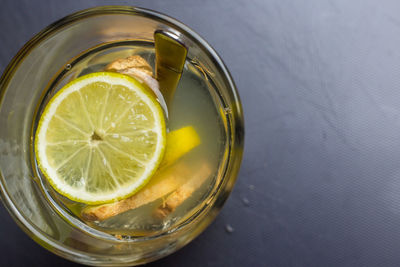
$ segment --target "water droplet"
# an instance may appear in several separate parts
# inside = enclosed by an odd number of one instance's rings
[[[229,233],[233,233],[234,232],[234,228],[230,225],[228,223],[225,227],[226,232]]]
[[[66,64],[65,69],[66,70],[68,71],[69,70],[73,67],[72,66],[71,64]]]
[[[243,196],[242,201],[245,206],[250,206],[250,201],[245,197],[244,198]]]
[[[255,190],[255,186],[254,185],[250,185],[248,186],[250,190]]]

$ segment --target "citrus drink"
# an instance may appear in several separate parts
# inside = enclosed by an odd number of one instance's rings
[[[86,225],[85,229],[93,234],[109,238],[126,238],[153,235],[169,229],[194,213],[214,188],[217,182],[218,173],[224,168],[222,163],[226,152],[225,130],[221,114],[230,111],[220,110],[215,88],[207,79],[208,72],[194,59],[187,58],[182,76],[171,105],[167,108],[154,102],[155,96],[148,97],[147,110],[154,122],[150,128],[140,128],[145,136],[153,136],[152,142],[154,146],[150,152],[142,153],[140,159],[130,159],[127,155],[118,161],[109,160],[103,163],[110,153],[122,155],[141,147],[142,143],[124,143],[123,139],[138,135],[132,128],[141,124],[130,125],[130,120],[123,120],[114,132],[108,132],[113,121],[108,121],[108,126],[102,126],[107,113],[123,113],[126,108],[122,103],[113,103],[96,111],[96,105],[102,106],[106,100],[107,91],[97,94],[82,92],[79,97],[80,107],[66,109],[64,116],[72,116],[68,111],[82,117],[82,125],[77,125],[83,136],[78,140],[72,140],[72,135],[69,131],[59,133],[74,142],[74,151],[81,149],[82,157],[76,157],[70,163],[69,170],[82,164],[85,179],[77,179],[71,183],[78,183],[75,188],[79,188],[79,183],[90,183],[94,186],[86,186],[88,192],[69,191],[55,185],[56,174],[46,173],[41,157],[36,154],[36,161],[40,168],[40,181],[52,206],[67,220],[78,227]],[[67,92],[71,85],[91,77],[94,83],[98,81],[107,65],[116,60],[133,55],[137,55],[145,59],[154,70],[154,48],[153,43],[126,41],[104,45],[83,53],[78,59],[72,60],[53,82],[38,115],[37,134],[42,131],[43,123],[56,99]],[[102,183],[94,178],[97,171],[103,169],[112,176],[116,172],[123,173],[122,169],[127,169],[125,173],[145,172],[137,166],[149,166],[146,174],[138,175],[138,179],[127,178],[118,182]],[[37,152],[40,146],[48,146],[50,155],[60,153],[59,145],[51,152],[52,142],[57,145],[57,140],[39,142],[40,138],[36,137],[35,143]],[[114,78],[123,79],[121,74],[110,74]],[[111,138],[110,145],[102,139]],[[146,92],[139,84],[139,92]],[[113,136],[120,141],[113,144]],[[92,163],[95,156],[97,164]],[[86,108],[80,111],[83,104]],[[127,78],[131,84],[135,82]],[[103,109],[110,109],[104,113]]]

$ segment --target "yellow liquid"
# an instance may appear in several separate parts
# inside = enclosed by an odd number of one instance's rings
[[[170,132],[186,126],[193,126],[200,138],[201,144],[181,158],[166,171],[170,173],[184,173],[188,180],[192,177],[200,177],[205,180],[189,194],[180,198],[184,200],[172,211],[168,210],[164,216],[159,216],[158,211],[162,210],[168,198],[174,191],[155,200],[102,221],[87,221],[80,215],[87,205],[74,202],[60,195],[49,186],[42,174],[41,178],[41,184],[45,189],[49,201],[55,209],[59,213],[72,224],[80,228],[84,225],[101,233],[109,234],[122,238],[153,235],[169,229],[196,212],[202,205],[213,190],[224,167],[223,161],[226,150],[226,136],[223,116],[225,116],[224,110],[220,108],[218,96],[215,90],[205,77],[206,73],[195,61],[188,59],[171,106],[168,111],[169,115],[167,126]],[[47,99],[68,82],[77,77],[93,72],[102,71],[107,64],[116,59],[126,57],[133,54],[140,55],[154,67],[154,48],[152,43],[136,42],[123,42],[96,48],[84,54],[69,65],[54,82]],[[182,180],[182,186],[186,180]]]

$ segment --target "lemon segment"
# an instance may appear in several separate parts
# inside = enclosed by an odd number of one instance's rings
[[[132,195],[145,185],[157,169],[163,157],[166,144],[166,131],[165,120],[162,109],[153,95],[138,81],[126,75],[107,72],[99,72],[83,76],[67,84],[49,101],[41,116],[35,137],[35,154],[39,167],[55,190],[72,200],[88,204],[102,204],[125,198]]]
[[[160,168],[166,167],[170,165],[176,161],[185,154],[194,148],[198,146],[201,142],[200,138],[193,126],[185,126],[185,127],[172,131],[167,134],[167,144],[164,157],[162,162]]]

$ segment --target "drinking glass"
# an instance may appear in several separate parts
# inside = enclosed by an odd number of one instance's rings
[[[203,231],[216,216],[231,191],[237,176],[242,157],[244,128],[241,103],[233,81],[226,67],[220,58],[207,42],[187,26],[163,14],[141,8],[124,6],[107,6],[88,9],[70,15],[50,25],[27,42],[9,64],[0,79],[0,185],[2,201],[18,225],[34,240],[48,250],[67,259],[83,264],[105,266],[119,266],[143,264],[165,256],[177,250],[189,242]],[[193,59],[202,71],[206,82],[211,85],[209,89],[222,120],[226,142],[226,151],[218,169],[217,181],[203,203],[188,217],[157,235],[138,237],[127,240],[108,239],[94,234],[86,224],[71,225],[46,196],[46,189],[42,187],[37,173],[32,146],[34,128],[39,107],[56,78],[71,69],[71,63],[78,59],[81,54],[102,44],[128,40],[136,40],[154,42],[153,32],[160,29],[173,33],[181,39],[188,48],[188,58]]]

